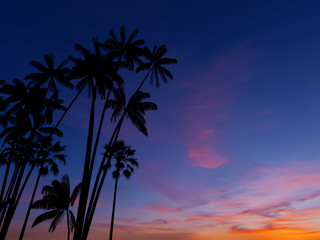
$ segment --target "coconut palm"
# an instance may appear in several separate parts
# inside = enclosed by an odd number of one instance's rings
[[[164,83],[168,83],[167,77],[171,79],[173,79],[173,77],[169,70],[162,65],[176,64],[177,60],[173,58],[170,58],[162,57],[166,54],[167,50],[165,45],[162,45],[158,48],[157,44],[153,49],[152,52],[148,47],[144,47],[144,57],[145,57],[147,61],[146,63],[142,63],[136,70],[137,73],[144,70],[148,70],[147,74],[139,86],[137,91],[139,91],[147,78],[149,74],[151,74],[150,81],[152,85],[155,79],[156,88],[160,86],[159,80],[159,76],[163,81]]]
[[[66,212],[67,215],[67,224],[68,232],[67,239],[70,240],[70,231],[72,231],[75,223],[75,219],[74,215],[70,209],[70,205],[72,207],[79,193],[81,188],[81,184],[78,184],[70,195],[70,182],[67,174],[62,177],[61,181],[56,180],[52,181],[51,185],[44,186],[41,193],[44,195],[42,199],[37,201],[33,203],[32,208],[50,210],[38,216],[33,222],[32,227],[33,227],[44,221],[48,220],[53,219],[49,228],[49,232],[55,230],[57,226],[62,220]]]
[[[137,35],[140,29],[135,28],[126,40],[126,28],[124,24],[120,28],[120,38],[118,39],[112,29],[109,30],[110,39],[107,39],[105,43],[101,45],[101,48],[108,51],[107,56],[112,58],[119,62],[125,62],[128,68],[133,71],[135,62],[139,65],[142,64],[140,57],[143,53],[142,47],[144,43],[144,39],[134,40]]]
[[[56,85],[56,81],[63,85],[64,86],[71,88],[73,88],[73,86],[66,77],[66,75],[69,71],[69,68],[66,67],[67,61],[68,60],[63,60],[55,69],[54,65],[54,57],[52,53],[51,53],[44,56],[45,61],[47,66],[45,66],[42,64],[34,60],[30,61],[30,65],[34,66],[36,69],[40,71],[40,72],[28,74],[25,78],[26,80],[30,80],[30,79],[35,83],[40,85],[44,85],[48,81],[47,90],[52,92],[56,94],[58,93],[58,90]]]
[[[76,50],[80,52],[83,56],[83,59],[71,57],[70,58],[76,65],[71,74],[75,77],[80,79],[77,85],[77,89],[82,90],[86,85],[88,88],[88,95],[91,96],[91,105],[89,122],[87,142],[83,172],[82,181],[82,190],[80,196],[74,238],[79,239],[81,235],[85,214],[90,184],[93,165],[93,160],[91,159],[92,153],[93,134],[96,98],[99,94],[103,98],[109,98],[110,93],[113,86],[113,81],[122,82],[122,78],[117,73],[110,60],[110,59],[102,57],[98,42],[94,39],[93,41],[94,49],[93,53],[88,50],[79,44],[76,44]],[[100,134],[102,123],[99,130],[97,134]]]
[[[139,31],[136,27],[126,41],[126,32],[125,27],[123,24],[120,29],[120,42],[117,38],[113,30],[109,28],[109,34],[112,39],[107,39],[104,44],[98,44],[101,48],[107,51],[107,54],[102,59],[116,60],[118,62],[109,62],[108,66],[114,66],[114,69],[118,69],[119,67],[124,66],[128,67],[131,72],[134,68],[134,63],[143,64],[139,57],[143,54],[143,49],[140,47],[144,44],[144,40],[133,40],[137,35]],[[108,98],[106,98],[104,107],[103,108],[99,125],[91,159],[90,174],[90,179],[91,177],[94,163],[100,135],[102,124],[104,119],[105,113],[108,107]],[[115,83],[120,87],[123,83],[122,79],[119,80],[115,79]],[[111,89],[113,94],[115,94],[115,88],[113,84],[110,89]]]
[[[63,109],[62,100],[57,98],[57,94],[53,94],[50,98],[46,98],[46,90],[37,85],[31,86],[30,84],[26,85],[15,78],[13,85],[5,84],[2,88],[5,94],[10,95],[5,99],[10,105],[9,110],[4,114],[7,120],[7,127],[0,133],[0,138],[3,138],[3,144],[11,144],[17,153],[11,158],[6,159],[15,163],[14,171],[4,199],[10,201],[2,212],[0,219],[1,230],[0,234],[0,238],[5,238],[8,229],[22,194],[29,179],[31,174],[37,165],[36,162],[39,158],[39,154],[36,150],[38,149],[37,144],[45,138],[45,136],[53,134],[62,137],[62,132],[56,128],[48,126],[52,121],[53,111],[57,109]],[[28,173],[24,176],[25,171]],[[2,189],[6,187],[4,185]]]
[[[27,211],[23,225],[22,229],[21,230],[19,239],[22,240],[23,238],[26,227],[29,217],[31,209],[34,199],[38,186],[39,182],[41,176],[45,176],[49,174],[49,170],[56,176],[59,172],[58,167],[56,161],[62,161],[64,164],[65,162],[66,155],[65,155],[60,152],[64,151],[65,147],[61,145],[59,141],[55,142],[57,143],[52,144],[52,135],[50,135],[46,137],[40,142],[41,144],[37,153],[39,157],[37,161],[35,164],[39,165],[39,169],[33,192],[31,198]]]
[[[109,101],[110,106],[115,109],[111,119],[114,121],[121,115],[107,146],[111,147],[116,142],[120,132],[124,119],[126,118],[130,119],[133,124],[145,135],[148,136],[144,115],[146,111],[151,110],[157,110],[157,105],[151,102],[146,102],[143,100],[150,98],[150,93],[143,93],[140,91],[136,92],[129,100],[127,104],[126,103],[125,95],[122,88],[120,86],[115,95],[116,99]],[[82,238],[86,240],[93,217],[95,210],[101,191],[107,171],[109,168],[111,160],[111,157],[105,152],[98,171],[95,182],[92,192],[91,197],[88,208],[85,225],[83,232]]]
[[[109,240],[112,240],[113,234],[114,219],[115,213],[115,208],[117,193],[118,181],[121,175],[124,175],[126,179],[129,179],[134,172],[134,168],[136,168],[139,166],[137,160],[138,159],[133,158],[135,152],[136,151],[129,146],[126,146],[123,141],[118,141],[113,145],[113,149],[108,149],[108,146],[106,146],[106,151],[110,152],[115,160],[115,169],[112,173],[112,175],[115,180],[115,184],[113,202],[111,221],[110,227],[110,231]]]
[[[20,111],[25,111],[27,114],[38,115],[45,119],[43,120],[48,124],[52,123],[52,116],[54,110],[62,110],[66,109],[62,106],[63,100],[59,99],[58,94],[54,94],[48,98],[46,95],[47,89],[42,88],[38,85],[32,86],[32,83],[25,84],[21,81],[17,79],[13,79],[13,84],[6,84],[0,89],[0,93],[8,96],[4,101],[10,105],[9,109],[3,114],[2,118],[6,118],[15,114]]]

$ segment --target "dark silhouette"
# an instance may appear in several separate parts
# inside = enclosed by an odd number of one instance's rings
[[[55,80],[57,81],[64,86],[71,88],[74,86],[70,83],[68,78],[66,78],[66,74],[70,71],[69,70],[66,66],[67,62],[67,60],[62,61],[58,66],[57,68],[54,68],[54,57],[52,53],[50,53],[44,57],[47,67],[46,67],[40,63],[34,60],[30,61],[30,65],[31,65],[38,69],[40,72],[36,73],[32,73],[26,76],[25,79],[27,80],[31,79],[34,83],[41,85],[44,85],[48,81],[47,90],[52,92],[57,95],[58,91]]]
[[[4,181],[1,192],[1,202],[3,203],[1,208],[0,223],[1,228],[0,239],[5,237],[22,194],[29,179],[34,169],[41,166],[40,162],[46,162],[45,151],[49,149],[49,145],[53,142],[48,140],[47,136],[51,135],[62,136],[62,132],[56,128],[51,127],[52,120],[54,111],[65,108],[61,105],[63,101],[58,98],[57,94],[54,94],[48,98],[46,97],[47,89],[42,88],[38,85],[33,85],[29,83],[26,85],[17,79],[13,79],[13,84],[4,84],[0,91],[3,94],[9,96],[4,100],[10,106],[1,117],[5,127],[0,135],[3,140],[2,146],[6,153],[2,156],[6,158],[7,163],[7,167]],[[6,185],[9,177],[7,173],[13,164],[14,170],[7,188]],[[61,160],[61,156],[51,159],[52,161]]]
[[[112,175],[115,180],[114,194],[111,220],[110,229],[109,240],[112,240],[113,234],[114,219],[115,213],[115,208],[117,192],[118,181],[121,175],[124,175],[126,179],[129,179],[134,172],[134,168],[139,166],[137,161],[138,160],[132,157],[134,156],[135,152],[136,151],[129,146],[126,146],[123,141],[118,141],[113,145],[112,149],[108,149],[108,146],[106,146],[106,151],[111,153],[113,155],[110,157],[115,159],[115,169],[112,173]]]
[[[122,88],[118,88],[116,95],[115,93],[116,100],[110,100],[110,104],[114,110],[111,120],[116,121],[117,117],[121,115],[121,116],[115,128],[107,146],[112,147],[115,142],[117,141],[123,122],[125,118],[129,118],[134,125],[145,135],[149,135],[145,126],[146,122],[144,117],[145,111],[152,110],[156,110],[157,108],[156,104],[149,102],[142,101],[150,97],[149,93],[138,92],[133,95],[128,102],[128,104],[126,104],[125,96]],[[94,199],[91,203],[88,208],[90,211],[89,220],[87,224],[85,231],[89,231],[92,220],[95,210],[101,191],[106,175],[109,165],[110,167],[111,157],[106,151],[102,160],[100,166],[95,182],[93,192],[91,197]]]
[[[81,184],[78,184],[70,195],[70,182],[67,174],[62,177],[61,181],[56,180],[52,181],[51,185],[44,186],[41,193],[44,195],[42,199],[37,201],[32,204],[32,208],[50,210],[38,216],[33,222],[32,227],[33,227],[44,221],[48,220],[53,219],[53,220],[49,228],[49,232],[51,231],[53,232],[64,216],[65,212],[67,215],[67,226],[68,232],[67,239],[70,240],[70,231],[72,231],[75,223],[75,218],[73,212],[68,208],[73,205],[79,193],[81,188]]]
[[[161,45],[160,47],[154,46],[153,51],[146,47],[144,49],[144,56],[147,60],[147,62],[140,65],[139,66],[136,70],[137,73],[144,70],[148,70],[148,72],[138,88],[137,91],[139,91],[143,85],[149,74],[151,74],[150,80],[150,84],[153,84],[154,78],[155,80],[156,87],[160,87],[159,80],[159,76],[164,81],[162,82],[167,83],[167,77],[168,77],[173,80],[173,77],[169,70],[163,67],[163,65],[173,64],[177,64],[177,60],[172,58],[165,58],[163,57],[166,52],[167,52],[166,47],[165,45]]]
[[[88,87],[88,95],[91,96],[91,106],[89,123],[86,150],[82,180],[82,192],[81,190],[77,216],[76,227],[74,237],[75,239],[80,238],[83,226],[86,209],[86,205],[88,197],[91,178],[93,164],[91,159],[92,151],[95,109],[97,95],[100,95],[103,99],[107,96],[108,99],[113,85],[111,81],[116,80],[120,83],[122,82],[122,78],[117,74],[115,69],[113,68],[109,59],[102,57],[99,46],[96,40],[93,41],[94,49],[94,54],[80,45],[76,44],[76,49],[83,55],[84,59],[76,59],[72,57],[70,59],[76,63],[75,70],[76,77],[81,79],[77,85],[77,89],[81,89],[84,85]]]
[[[30,202],[22,228],[19,239],[23,238],[32,206],[36,206],[33,202],[41,177],[51,172],[57,175],[58,171],[57,161],[65,162],[64,147],[55,138],[64,134],[57,128],[73,104],[86,87],[91,101],[84,165],[79,203],[76,220],[71,216],[67,216],[68,224],[68,239],[74,223],[74,239],[86,239],[88,235],[97,204],[107,173],[116,154],[120,154],[116,147],[119,143],[118,138],[125,119],[130,119],[140,132],[148,136],[144,115],[147,110],[157,110],[156,104],[146,101],[151,95],[140,90],[148,78],[158,87],[160,78],[167,84],[167,78],[173,79],[171,72],[163,66],[176,63],[176,59],[165,57],[166,51],[165,45],[155,46],[152,51],[144,46],[144,39],[137,39],[139,29],[134,29],[127,37],[125,26],[121,25],[119,38],[111,28],[108,37],[102,44],[93,38],[93,50],[89,50],[79,44],[75,44],[75,50],[80,53],[81,57],[68,56],[69,61],[65,60],[55,67],[53,53],[44,56],[45,64],[33,60],[29,63],[39,71],[25,76],[26,83],[15,78],[10,84],[0,79],[0,138],[1,142],[0,157],[0,167],[5,168],[0,194],[0,238],[4,240],[18,204],[32,173],[38,171]],[[98,163],[97,172],[92,190],[90,186],[100,140],[101,131],[104,121],[107,109],[112,109],[111,122],[115,124],[112,134],[107,142],[103,155]],[[112,237],[118,179],[121,171],[127,178],[137,164],[128,152],[122,163],[116,161],[116,169],[113,173],[115,184],[114,201],[110,233],[110,239]],[[133,74],[146,70],[146,74],[127,102],[124,81],[121,74],[124,68]],[[59,98],[57,85],[73,88],[73,80],[78,80],[76,85],[77,93],[67,108],[62,106],[63,100]],[[100,119],[94,139],[96,108],[97,102],[101,99],[103,103]],[[52,225],[49,230],[54,230],[57,222],[62,215],[56,211]],[[62,110],[63,114],[53,126],[53,115]],[[54,212],[50,212],[45,215],[41,215],[43,220],[51,216]],[[38,224],[42,218],[37,218],[34,224]],[[44,198],[50,196],[46,192]],[[59,201],[52,197],[51,201]],[[121,153],[125,155],[123,148]]]
[[[135,63],[139,65],[142,64],[142,60],[140,58],[144,53],[142,48],[144,43],[144,39],[136,40],[134,39],[137,35],[139,33],[139,29],[134,29],[130,36],[126,40],[126,29],[123,24],[120,29],[120,36],[119,41],[112,29],[109,30],[110,39],[107,39],[105,43],[101,45],[101,48],[107,51],[107,56],[115,60],[119,63],[123,62],[131,72],[132,70],[133,72]]]

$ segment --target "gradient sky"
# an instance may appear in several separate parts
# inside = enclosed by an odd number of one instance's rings
[[[248,1],[177,1],[173,0],[153,1],[41,1],[28,0],[2,3],[0,9],[0,78],[9,80],[16,77],[21,79],[34,70],[28,63],[32,59],[42,62],[45,54],[53,52],[58,61],[72,54],[77,56],[73,49],[75,42],[91,48],[91,39],[95,36],[101,41],[107,38],[107,29],[112,28],[117,32],[121,24],[126,24],[129,33],[137,26],[147,46],[166,44],[169,57],[177,58],[180,64],[170,67],[175,79],[157,89],[153,86],[146,86],[144,90],[151,92],[151,99],[158,104],[159,111],[147,113],[148,139],[127,122],[120,135],[129,144],[135,148],[140,167],[130,181],[120,179],[117,204],[114,237],[119,240],[207,240],[211,239],[262,240],[280,239],[301,240],[320,239],[320,149],[319,145],[320,127],[320,2],[315,0],[302,1]],[[83,164],[90,102],[84,94],[73,108],[61,127],[64,132],[63,142],[67,145],[68,163],[61,167],[59,177],[68,172],[73,187],[81,181],[81,168]],[[109,175],[92,227],[90,239],[106,239],[109,229],[113,183]],[[64,221],[54,233],[48,233],[49,223],[45,223],[26,231],[25,239],[64,239],[67,233]],[[31,192],[24,195],[8,236],[8,240],[17,238]],[[133,81],[126,85],[128,92],[137,86],[143,75],[134,76],[127,74]],[[103,131],[103,138],[107,140],[111,129],[107,124]],[[29,224],[43,211],[32,211]],[[55,179],[51,176],[43,180],[42,186]],[[72,93],[64,98],[67,104],[72,98]]]

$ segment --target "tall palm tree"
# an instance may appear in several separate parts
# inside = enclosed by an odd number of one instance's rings
[[[33,227],[44,221],[48,220],[53,219],[51,224],[49,228],[49,232],[51,231],[53,232],[61,221],[66,213],[67,215],[67,224],[68,232],[67,239],[70,240],[70,231],[72,231],[75,223],[75,219],[74,215],[70,209],[70,205],[72,207],[80,191],[81,187],[81,183],[77,185],[74,189],[70,195],[70,182],[67,174],[62,177],[61,181],[55,180],[50,185],[44,186],[42,190],[43,198],[33,203],[32,208],[50,210],[38,216],[33,222],[32,227]]]
[[[120,116],[121,116],[115,128],[107,146],[111,147],[116,142],[120,132],[124,119],[127,118],[131,120],[131,121],[138,129],[141,132],[146,136],[148,136],[144,115],[146,111],[151,110],[157,110],[157,105],[151,102],[146,102],[143,100],[150,98],[150,94],[148,93],[136,92],[129,100],[127,104],[124,93],[122,88],[120,87],[115,95],[119,99],[111,100],[109,102],[110,106],[115,109],[111,119],[114,121]],[[111,157],[105,152],[98,171],[92,193],[87,212],[88,216],[86,219],[85,226],[83,232],[82,238],[85,240],[88,234],[95,210],[101,191],[107,171],[109,168],[111,160]]]
[[[31,86],[30,84],[26,85],[15,78],[13,85],[5,84],[2,88],[5,94],[9,95],[5,100],[10,103],[10,109],[4,114],[7,119],[8,126],[1,132],[0,137],[3,137],[3,144],[7,144],[10,141],[14,142],[15,147],[19,146],[19,154],[15,156],[15,159],[8,159],[8,161],[14,160],[15,168],[6,194],[5,199],[10,199],[10,204],[7,205],[7,208],[2,210],[2,214],[0,218],[0,223],[1,227],[0,238],[4,238],[6,234],[16,209],[19,201],[31,174],[37,165],[34,161],[40,156],[35,152],[37,142],[42,140],[48,134],[62,136],[62,132],[56,128],[47,125],[52,123],[53,111],[57,109],[63,109],[62,100],[57,98],[57,94],[53,94],[50,98],[46,97],[46,90],[37,85]],[[29,169],[23,181],[24,174],[29,165]],[[3,219],[3,226],[1,224]]]
[[[98,44],[101,48],[107,51],[107,54],[102,58],[110,60],[116,60],[117,63],[113,62],[108,64],[108,66],[114,66],[115,69],[117,69],[124,64],[129,70],[133,71],[135,63],[142,64],[140,57],[143,53],[143,49],[141,48],[144,43],[144,39],[137,40],[133,40],[137,35],[139,31],[136,27],[126,41],[126,32],[125,27],[123,24],[120,29],[120,42],[112,29],[109,29],[109,34],[111,38],[106,40],[105,44]],[[90,179],[91,177],[92,171],[99,140],[101,129],[103,123],[105,112],[108,107],[108,102],[109,98],[107,97],[103,108],[95,142],[91,159],[90,174]],[[124,83],[120,76],[115,79],[115,81],[119,87]],[[113,85],[110,89],[111,89],[113,94],[115,94],[114,87]]]
[[[19,239],[22,240],[23,238],[26,227],[29,217],[31,209],[34,199],[38,186],[39,182],[41,176],[45,176],[49,174],[49,170],[55,175],[59,174],[59,170],[56,162],[57,160],[61,161],[65,164],[66,155],[65,155],[60,152],[64,151],[65,147],[66,146],[61,146],[59,141],[53,144],[52,143],[52,136],[50,135],[46,137],[40,142],[41,144],[39,147],[38,154],[39,158],[38,158],[36,163],[35,164],[39,165],[39,169],[33,192],[31,198],[24,221],[20,234]]]
[[[30,61],[30,65],[34,66],[36,69],[40,71],[40,72],[28,74],[25,78],[26,80],[30,80],[30,79],[35,83],[40,85],[44,85],[48,81],[47,90],[57,94],[59,92],[58,91],[55,80],[64,86],[71,88],[74,86],[70,83],[68,78],[66,78],[66,74],[69,72],[69,68],[66,67],[67,61],[68,60],[63,60],[55,69],[54,64],[54,57],[52,53],[51,53],[44,56],[45,61],[47,66],[45,66],[42,64],[34,60]]]
[[[85,57],[82,59],[72,57],[70,58],[76,65],[75,69],[73,72],[74,76],[80,79],[77,85],[77,89],[83,89],[86,85],[88,88],[88,92],[91,97],[91,105],[88,130],[86,151],[82,179],[82,189],[79,202],[74,238],[78,239],[81,237],[87,202],[91,178],[93,162],[91,157],[92,155],[93,131],[94,127],[95,105],[97,96],[100,95],[103,99],[107,96],[108,99],[113,85],[113,80],[123,81],[122,79],[116,72],[116,71],[110,63],[110,59],[103,58],[97,40],[93,40],[94,49],[93,53],[88,50],[79,44],[75,45],[77,51],[79,51]],[[101,132],[101,126],[98,132]]]
[[[115,208],[117,193],[118,181],[121,175],[124,175],[126,179],[129,179],[134,172],[134,168],[138,168],[138,163],[136,158],[133,158],[135,152],[136,151],[129,146],[126,146],[124,142],[122,141],[118,141],[113,145],[113,149],[108,149],[108,146],[106,146],[106,150],[113,154],[112,155],[112,156],[115,160],[115,169],[112,173],[112,175],[115,180],[115,184],[113,202],[111,221],[110,228],[109,240],[112,240],[113,234],[114,219],[115,213]]]

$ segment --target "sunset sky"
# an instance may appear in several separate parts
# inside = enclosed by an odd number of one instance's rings
[[[74,50],[74,44],[79,43],[91,49],[92,36],[104,42],[111,27],[118,35],[121,24],[126,24],[128,34],[137,26],[140,30],[139,35],[149,47],[163,44],[167,46],[167,57],[178,58],[178,64],[168,67],[175,78],[166,85],[160,83],[160,89],[147,84],[143,90],[150,92],[151,98],[158,106],[158,111],[146,113],[149,137],[145,137],[127,121],[119,137],[135,149],[140,166],[130,180],[120,179],[119,184],[114,235],[115,240],[275,240],[311,240],[320,239],[320,2],[315,0],[298,1],[294,0],[192,1],[162,0],[124,1],[66,1],[19,1],[2,2],[0,9],[0,79],[10,80],[16,77],[20,79],[35,70],[27,63],[33,59],[43,63],[43,55],[53,52],[58,62],[70,55],[79,56]],[[49,176],[42,180],[41,187],[68,173],[73,187],[81,181],[90,105],[90,100],[83,94],[61,126],[64,136],[61,140],[66,146],[67,164],[60,167],[60,173],[57,177]],[[91,239],[107,239],[109,228],[114,180],[108,175],[89,237]],[[48,233],[49,222],[30,228],[32,221],[44,211],[33,210],[24,239],[65,239],[67,235],[66,225],[63,221],[54,233]],[[32,179],[18,209],[7,239],[17,239],[34,183]],[[144,75],[125,73],[127,94],[138,86]],[[99,152],[110,135],[111,126],[107,123],[103,130],[103,140]],[[66,104],[70,102],[75,93],[69,92],[62,96]]]

